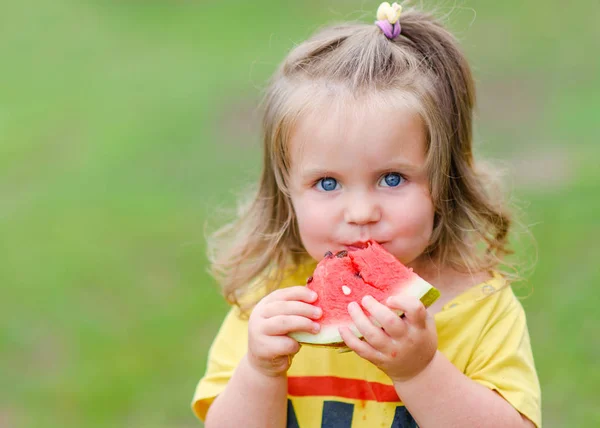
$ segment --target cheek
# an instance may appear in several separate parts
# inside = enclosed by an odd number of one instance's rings
[[[424,232],[427,232],[428,237],[430,236],[433,229],[434,217],[434,209],[431,201],[428,197],[420,206],[419,221],[421,227]]]
[[[398,226],[402,234],[407,237],[413,237],[419,240],[424,239],[429,240],[433,229],[434,217],[434,211],[433,204],[429,196],[428,192],[420,191],[413,195],[405,205],[411,209],[403,209],[404,215],[398,218]]]
[[[434,219],[434,214],[433,205],[429,197],[421,197],[419,198],[409,198],[403,205],[403,209],[399,211],[403,215],[395,215],[396,220],[392,220],[394,224],[393,229],[394,242],[389,249],[402,263],[409,264],[420,256],[429,244],[432,235]],[[411,207],[407,210],[405,207]]]
[[[326,236],[326,232],[330,229],[332,222],[331,218],[328,217],[328,211],[324,209],[321,205],[312,201],[307,197],[295,197],[297,198],[292,198],[298,226],[302,241],[313,240],[321,236]]]

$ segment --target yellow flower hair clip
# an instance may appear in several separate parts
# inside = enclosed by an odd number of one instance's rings
[[[402,10],[402,6],[394,2],[391,6],[389,2],[382,2],[377,11],[377,21],[375,22],[389,39],[395,39],[401,32],[401,28],[399,20]]]

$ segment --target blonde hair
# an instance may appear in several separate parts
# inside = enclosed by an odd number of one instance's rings
[[[491,191],[490,180],[475,168],[472,150],[472,113],[475,102],[474,83],[467,60],[459,48],[457,40],[432,15],[416,10],[407,10],[400,18],[403,33],[394,40],[389,40],[376,25],[368,24],[343,24],[326,28],[292,50],[272,78],[264,99],[263,134],[263,168],[258,188],[246,205],[241,207],[237,219],[216,231],[209,241],[209,255],[213,275],[220,281],[222,292],[227,301],[247,309],[257,302],[257,298],[241,305],[241,298],[251,292],[265,275],[273,276],[266,294],[277,287],[285,272],[302,264],[309,257],[303,248],[286,184],[290,164],[287,143],[296,123],[312,106],[319,88],[327,87],[340,88],[356,97],[365,94],[389,95],[397,90],[417,100],[428,134],[427,159],[431,194],[435,209],[434,228],[430,244],[424,253],[440,266],[448,266],[460,272],[480,272],[496,268],[508,252],[507,239],[511,218],[498,194]]]

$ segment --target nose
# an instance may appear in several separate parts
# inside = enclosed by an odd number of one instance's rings
[[[381,218],[381,208],[376,199],[367,193],[354,193],[356,194],[349,195],[346,203],[345,216],[345,221],[350,224],[360,225],[364,225],[378,222]]]

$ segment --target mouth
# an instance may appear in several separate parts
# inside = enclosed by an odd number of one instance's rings
[[[382,245],[385,243],[374,240],[368,240],[366,241],[357,241],[349,244],[345,244],[343,245],[347,247],[347,249],[351,251],[356,250],[364,249],[368,247],[370,242],[377,242]]]

